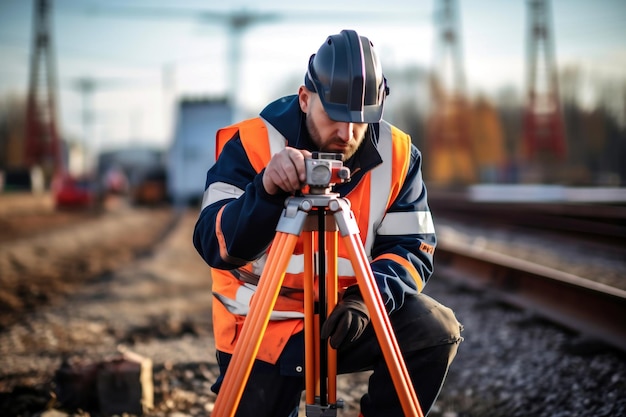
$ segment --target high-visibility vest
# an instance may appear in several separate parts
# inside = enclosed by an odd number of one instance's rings
[[[410,161],[410,137],[387,122],[381,121],[377,148],[384,162],[366,173],[355,188],[346,196],[359,226],[361,240],[367,253],[370,257],[374,236],[388,208],[396,198],[406,177]],[[276,303],[256,358],[271,363],[275,363],[291,335],[303,330],[304,313],[302,287],[304,268],[303,239],[299,239],[286,271],[281,292]],[[230,271],[212,268],[213,292],[217,300],[213,304],[213,324],[217,350],[232,353],[249,309],[251,299],[257,287],[248,280],[237,279]],[[240,139],[251,164],[258,173],[267,165],[274,154],[285,148],[287,141],[271,124],[258,117],[221,129],[217,132],[216,153],[220,154],[225,144],[238,130]],[[338,256],[337,263],[339,288],[343,289],[356,283],[349,256],[341,240],[338,244]],[[241,268],[257,276],[261,275],[267,254]],[[393,259],[407,264],[407,260]]]

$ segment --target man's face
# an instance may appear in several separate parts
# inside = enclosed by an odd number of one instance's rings
[[[363,140],[368,127],[368,123],[358,123],[338,122],[329,118],[317,94],[308,90],[302,86],[299,93],[300,105],[303,112],[306,113],[306,126],[313,141],[317,146],[319,151],[337,153],[342,153],[344,161],[348,160],[354,154],[361,144]]]

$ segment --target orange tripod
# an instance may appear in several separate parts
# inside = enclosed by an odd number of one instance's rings
[[[249,312],[215,403],[213,417],[234,417],[280,290],[290,258],[300,235],[304,238],[305,277],[304,285],[305,380],[306,412],[307,417],[335,417],[342,403],[336,399],[336,350],[332,349],[325,339],[320,340],[320,329],[328,314],[337,305],[337,231],[339,231],[347,249],[360,291],[370,314],[373,327],[405,415],[423,417],[422,412],[388,317],[360,238],[358,226],[347,200],[327,191],[323,194],[309,194],[288,199],[277,226],[277,232]],[[315,312],[314,275],[314,231],[318,231],[319,309]]]

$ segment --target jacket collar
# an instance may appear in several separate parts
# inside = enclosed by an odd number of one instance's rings
[[[316,151],[317,149],[310,136],[306,126],[305,115],[300,108],[297,95],[290,95],[276,100],[268,105],[261,111],[260,116],[274,126],[287,140],[288,146],[311,151]],[[353,175],[351,183],[357,183],[361,176],[378,165],[382,163],[382,159],[377,149],[377,145],[379,134],[379,123],[374,123],[369,125],[364,141],[353,157],[343,163],[350,169]]]

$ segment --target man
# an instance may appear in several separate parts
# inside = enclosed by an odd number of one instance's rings
[[[422,409],[425,414],[435,401],[460,341],[461,327],[451,310],[420,292],[432,273],[436,238],[421,172],[421,153],[411,144],[409,136],[382,120],[384,102],[388,90],[381,66],[371,42],[350,29],[329,37],[310,60],[304,82],[296,95],[282,98],[268,105],[258,117],[220,130],[217,135],[221,153],[215,165],[208,171],[202,209],[194,231],[194,245],[205,261],[212,267],[214,332],[221,375],[213,388],[217,392],[232,356],[267,256],[286,199],[302,189],[306,179],[305,160],[314,151],[339,153],[352,174],[351,181],[336,185],[333,191],[348,199],[360,229],[360,235]],[[237,416],[296,417],[303,387],[304,361],[302,283],[304,270],[302,245],[298,244],[289,264],[282,288],[237,411]],[[346,252],[340,243],[338,259],[340,300],[322,328],[322,334],[338,352],[338,373],[372,370],[368,391],[361,400],[361,412],[364,417],[403,416],[402,410]]]

